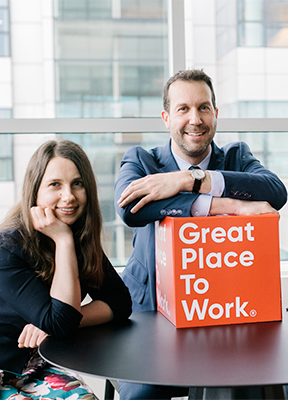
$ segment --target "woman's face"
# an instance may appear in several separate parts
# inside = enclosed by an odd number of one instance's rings
[[[38,191],[36,205],[45,208],[49,208],[53,210],[56,217],[60,220],[68,225],[72,225],[83,213],[87,202],[86,191],[83,185],[82,179],[74,163],[68,159],[60,157],[55,157],[49,161],[44,174]]]

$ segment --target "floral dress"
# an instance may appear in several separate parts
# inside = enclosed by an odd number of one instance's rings
[[[78,375],[50,365],[43,360],[36,351],[31,358],[22,372],[22,375],[0,370],[0,400],[8,400],[13,399],[17,400],[34,399],[52,399],[57,400],[64,399],[75,400],[79,399],[86,400],[98,400],[89,387],[83,382],[82,378]]]

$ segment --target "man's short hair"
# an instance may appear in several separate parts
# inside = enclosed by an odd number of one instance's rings
[[[202,81],[206,83],[209,87],[211,91],[212,103],[215,110],[216,108],[216,100],[215,93],[213,88],[212,79],[201,69],[193,69],[189,70],[185,70],[177,72],[173,76],[169,78],[163,90],[163,105],[165,112],[169,113],[170,108],[169,89],[171,84],[178,80],[183,81]]]

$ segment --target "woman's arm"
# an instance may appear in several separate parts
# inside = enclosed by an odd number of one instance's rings
[[[32,220],[34,229],[51,238],[55,244],[55,270],[51,286],[50,293],[51,297],[70,305],[80,312],[81,307],[81,293],[76,253],[73,235],[71,228],[66,224],[62,222],[56,217],[51,209],[39,207],[32,207],[31,212]]]
[[[95,300],[81,307],[81,312],[83,316],[82,321],[81,319],[80,327],[83,327],[96,325],[108,322],[112,320],[113,318],[113,313],[109,305],[106,303],[100,300]]]
[[[92,299],[92,302],[82,307],[81,312],[83,314],[83,318],[81,322],[81,326],[94,325],[101,323],[101,321],[106,322],[110,321],[111,319],[116,320],[123,320],[128,318],[132,311],[132,303],[130,294],[128,289],[125,285],[118,273],[112,265],[105,254],[103,254],[103,268],[104,276],[103,281],[99,288],[87,287],[87,292]]]

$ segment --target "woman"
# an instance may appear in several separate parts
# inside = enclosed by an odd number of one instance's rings
[[[45,364],[34,351],[47,335],[62,337],[68,336],[80,326],[84,327],[128,318],[131,312],[131,299],[128,290],[112,266],[103,252],[100,239],[102,223],[95,179],[90,162],[81,147],[71,141],[63,140],[52,140],[41,145],[31,158],[25,175],[21,200],[12,210],[0,227],[0,367],[2,371],[2,386],[0,386],[0,399],[25,398],[38,398],[44,394],[44,398],[67,398],[73,394],[71,388],[78,393],[78,399],[88,394],[84,386],[73,378]],[[82,307],[81,302],[88,293],[93,300]],[[55,381],[70,381],[68,386],[55,385]],[[92,394],[84,399],[95,397]],[[20,377],[15,381],[15,374]],[[54,388],[60,386],[60,391]]]

